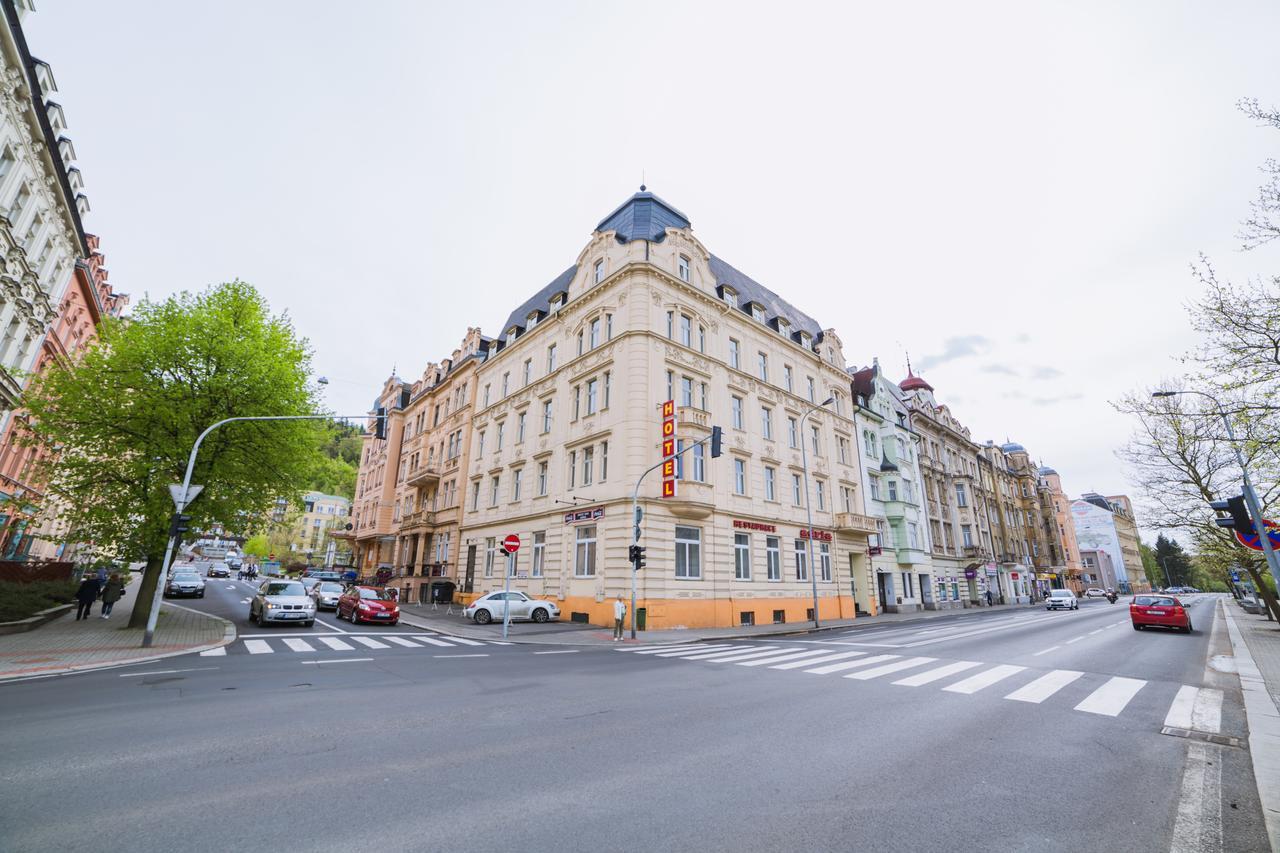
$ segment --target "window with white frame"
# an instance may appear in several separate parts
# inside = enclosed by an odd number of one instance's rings
[[[544,577],[546,535],[544,531],[535,531],[533,535],[532,562],[531,573],[532,577]]]
[[[829,582],[832,580],[832,567],[831,548],[830,543],[823,542],[819,544],[819,553],[820,581]]]
[[[598,390],[599,380],[592,378],[586,383],[586,415],[594,414],[597,410],[598,404]]]
[[[588,446],[582,450],[582,485],[587,486],[592,484],[594,471],[594,447]]]
[[[973,544],[971,525],[962,525],[961,528],[963,545],[970,548]]]
[[[792,417],[788,417],[788,446],[792,449],[799,449],[798,423],[796,418]]]
[[[798,582],[808,580],[808,570],[807,561],[806,540],[802,539],[794,539],[794,546],[795,578]]]
[[[687,407],[693,407],[693,386],[694,380],[688,376],[682,376],[680,388],[680,405]]]
[[[671,311],[666,311],[666,335],[668,339],[673,340],[675,339],[675,312]]]
[[[488,537],[485,541],[485,550],[484,577],[488,578],[493,576],[496,559],[496,538],[492,537]]]
[[[766,538],[766,556],[767,580],[772,581],[781,581],[780,558],[780,537],[770,536]]]
[[[514,502],[521,500],[521,490],[522,484],[523,468],[517,468],[513,470],[512,489],[512,495],[511,500]]]
[[[742,398],[736,395],[731,397],[731,423],[733,428],[740,430],[744,428],[743,423],[743,407],[744,403]]]
[[[820,433],[820,428],[814,424],[811,428],[811,441],[812,451],[816,458],[821,456]]]
[[[816,500],[817,508],[821,511],[825,511],[825,482],[820,479],[815,479]]]
[[[542,461],[538,463],[537,486],[537,495],[542,496],[547,495],[548,483],[548,465],[547,461]]]
[[[793,392],[793,368],[789,365],[784,365],[783,370],[784,386],[787,392]]]
[[[750,544],[750,535],[745,533],[737,533],[734,537],[735,561],[735,580],[751,580]]]
[[[575,577],[593,577],[596,573],[597,545],[597,529],[595,525],[587,525],[576,528],[575,555]]]
[[[690,262],[689,258],[683,255],[679,255],[677,268],[679,277],[687,283],[690,279]]]
[[[601,282],[604,276],[604,262],[602,259],[596,261],[594,265],[594,283],[598,283]]]
[[[764,476],[765,498],[768,501],[776,501],[776,469],[767,465],[764,469]]]
[[[675,530],[675,578],[696,579],[701,578],[700,550],[701,542],[701,528],[676,525]]]
[[[600,317],[593,318],[589,325],[590,334],[589,341],[591,349],[595,349],[600,344],[601,322]]]
[[[471,511],[478,511],[478,504],[481,488],[480,480],[472,481],[472,490]]]
[[[762,352],[758,352],[758,377],[763,381],[768,382],[768,359],[767,354],[761,351]]]
[[[746,464],[745,460],[739,459],[734,459],[734,483],[735,493],[739,495],[746,495]]]
[[[685,346],[692,346],[692,318],[688,315],[684,314],[680,314],[678,331],[679,335],[678,341]]]
[[[792,474],[793,496],[793,504],[798,507],[802,506],[802,479],[800,474]]]
[[[570,451],[568,462],[568,473],[569,489],[576,487],[576,475],[577,455],[577,451]]]
[[[772,440],[773,436],[772,423],[772,410],[768,407],[761,407],[762,435],[765,440]]]
[[[958,507],[968,507],[967,496],[965,486],[963,483],[955,483],[955,489]]]
[[[918,524],[910,521],[907,526],[909,547],[915,549],[920,548],[919,537],[919,531]]]
[[[486,433],[483,429],[477,432],[477,455],[483,456],[485,449],[485,441]]]
[[[763,307],[757,303],[753,303],[751,307],[752,311],[752,315],[755,320],[762,323],[766,322],[766,315]]]
[[[850,447],[848,439],[842,437],[838,437],[838,451],[840,464],[849,464],[850,454]]]
[[[896,479],[888,479],[886,484],[887,486],[887,500],[892,501],[898,501],[898,485]]]
[[[740,344],[738,340],[731,338],[729,340],[729,366],[735,369],[740,369]]]
[[[581,385],[575,385],[573,389],[573,420],[577,420],[580,416],[581,396]]]
[[[603,391],[602,408],[608,408],[610,404],[611,392],[611,371],[605,371],[603,375]]]
[[[725,288],[723,291],[723,300],[732,308],[736,308],[738,305],[738,297],[736,292],[729,288]]]
[[[843,511],[847,513],[854,513],[854,495],[853,488],[848,486],[842,486],[841,491]]]
[[[806,377],[807,383],[807,391],[809,402],[816,402],[816,387],[814,378],[810,376]]]
[[[690,453],[693,459],[693,480],[699,482],[705,482],[705,451],[706,445],[700,444],[693,447]]]
[[[599,481],[603,482],[607,480],[608,470],[608,456],[609,442],[605,441],[601,443]]]
[[[522,369],[522,386],[526,386],[531,382],[532,376],[532,359],[530,358],[524,361]]]
[[[522,411],[517,414],[517,432],[516,443],[522,443],[525,439],[526,429],[527,413]]]
[[[504,448],[505,432],[505,421],[501,421],[496,424],[497,432],[496,444],[497,442],[496,450],[500,452]]]
[[[498,504],[498,496],[500,484],[500,475],[495,475],[491,477],[491,483],[490,506],[495,508]]]
[[[552,418],[553,408],[553,403],[551,399],[543,401],[542,422],[542,433],[548,433],[551,431],[553,422]]]

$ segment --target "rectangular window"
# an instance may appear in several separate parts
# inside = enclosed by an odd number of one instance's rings
[[[471,511],[477,511],[481,488],[481,483],[477,480],[472,483],[472,490]]]
[[[552,427],[552,400],[547,400],[543,402],[542,427],[542,432],[547,433],[551,431]]]
[[[738,340],[731,338],[729,340],[729,362],[731,367],[735,369],[740,369],[740,345]]]
[[[693,460],[693,480],[699,482],[705,482],[705,453],[706,445],[699,444],[693,447],[691,453]]]
[[[972,534],[970,525],[961,525],[962,535],[962,541],[964,546],[969,547],[973,546]]]
[[[743,429],[743,398],[736,396],[731,396],[731,419],[732,427],[736,429]]]
[[[607,480],[608,468],[608,451],[609,445],[608,441],[601,442],[601,449],[600,472],[599,479],[602,483]]]
[[[966,491],[963,483],[955,483],[955,489],[957,500],[957,505],[960,507],[965,507],[968,505]]]
[[[692,346],[692,318],[682,313],[679,317],[679,342],[686,346]]]
[[[500,451],[504,448],[505,428],[505,421],[502,421],[497,424],[497,445],[496,450]]]
[[[689,258],[683,255],[679,255],[678,262],[678,272],[679,276],[683,281],[688,282],[690,279],[690,262]]]
[[[797,419],[793,417],[788,417],[788,440],[790,449],[799,449],[798,424]]]
[[[769,467],[764,467],[764,474],[765,499],[769,501],[776,501],[776,469]]]
[[[600,343],[601,321],[598,316],[592,320],[589,325],[590,333],[590,348],[594,350]]]
[[[708,402],[708,384],[704,382],[700,384],[700,388],[699,407],[705,411],[709,411]]]
[[[666,373],[666,391],[665,400],[674,400],[674,373],[669,370]]]
[[[681,376],[680,406],[693,407],[693,378],[686,376]]]
[[[604,276],[604,260],[597,260],[594,265],[594,283],[598,283],[601,282]]]
[[[532,564],[531,577],[541,577],[544,575],[545,553],[546,536],[545,532],[538,531],[533,534]]]
[[[780,541],[779,537],[770,536],[766,538],[766,552],[767,580],[772,581],[781,581],[780,562]]]
[[[598,399],[598,390],[599,380],[593,378],[587,382],[586,392],[587,404],[586,414],[590,415],[597,411]]]
[[[509,372],[503,373],[501,384],[501,393],[503,398],[507,398],[509,391]]]
[[[806,377],[807,381],[807,391],[810,402],[816,402],[816,389],[814,377]]]
[[[902,588],[904,592],[904,597],[909,599],[914,597],[914,587],[911,574],[908,572],[901,573],[902,583]]]
[[[570,490],[574,488],[576,484],[576,473],[577,455],[576,451],[570,451],[569,456],[568,476]]]
[[[613,322],[612,321],[613,314],[608,312],[605,316],[605,340],[608,341],[612,339]]]
[[[489,536],[486,540],[484,571],[484,577],[492,577],[496,560],[496,539]]]
[[[512,502],[521,500],[521,492],[523,469],[518,468],[513,471],[512,492]]]
[[[920,547],[919,540],[919,529],[917,524],[913,522],[907,524],[908,532],[908,543],[910,548],[917,549]]]
[[[815,457],[821,457],[820,434],[820,430],[818,426],[811,426],[811,439],[812,451]]]
[[[844,511],[847,513],[854,513],[853,488],[846,486],[842,486],[841,489]]]
[[[705,327],[700,325],[698,328],[698,348],[699,352],[706,353],[706,340]]]
[[[700,549],[701,529],[692,527],[675,526],[675,578],[697,579],[701,577],[700,556]]]
[[[762,427],[762,435],[765,440],[772,440],[773,436],[772,425],[772,412],[770,408],[766,407],[761,407]]]
[[[808,580],[808,574],[806,544],[806,540],[800,539],[794,539],[795,580],[802,581]]]
[[[763,352],[758,352],[758,375],[761,380],[767,382],[768,380],[768,363],[767,354]]]
[[[585,331],[579,331],[577,335],[577,344],[576,351],[578,356],[582,355],[584,351],[584,347]]]
[[[527,413],[522,411],[517,416],[517,443],[521,443],[525,440]]]
[[[548,482],[548,464],[545,460],[538,464],[537,487],[539,496],[544,496],[547,494]]]
[[[596,572],[597,541],[596,536],[597,530],[595,525],[589,525],[576,528],[575,557],[575,577],[594,577]]]
[[[602,408],[608,408],[610,404],[611,392],[611,371],[605,371],[603,378],[603,393]]]
[[[746,495],[746,465],[745,460],[739,459],[734,459],[734,473],[735,493],[739,495]]]
[[[532,378],[532,358],[525,360],[522,370],[522,385],[527,386],[530,382]]]
[[[573,391],[574,396],[573,407],[573,420],[577,420],[580,416],[581,396],[581,385],[575,385]]]
[[[490,395],[491,385],[486,383],[484,390],[483,399],[483,404],[486,408],[490,403]]]
[[[820,581],[829,582],[832,580],[832,562],[831,557],[830,544],[826,542],[821,542],[819,547]]]
[[[792,474],[793,490],[793,504],[798,507],[802,506],[802,479],[800,474]]]
[[[477,443],[478,447],[476,455],[483,456],[485,449],[485,438],[486,434],[483,430],[478,432],[477,439]]]
[[[496,475],[491,478],[491,484],[490,507],[496,507],[498,503],[498,495],[500,483],[500,475]]]
[[[840,464],[849,464],[849,441],[841,436],[838,440],[838,451]]]
[[[869,478],[869,489],[871,497],[876,500],[881,500],[880,486],[880,482],[879,478],[874,476]]]
[[[585,447],[582,453],[582,486],[590,486],[593,481],[594,451],[594,447]]]
[[[825,511],[825,483],[821,480],[815,480],[817,508],[821,511]]]
[[[675,313],[669,310],[666,314],[666,335],[668,339],[674,340],[675,334]]]
[[[893,479],[889,479],[887,482],[887,500],[892,501],[898,501],[898,496],[897,481]]]
[[[793,392],[793,371],[791,365],[784,365],[784,371],[783,375],[784,381],[784,386],[787,392]]]
[[[739,533],[734,536],[735,560],[735,580],[751,580],[751,574],[749,534]]]

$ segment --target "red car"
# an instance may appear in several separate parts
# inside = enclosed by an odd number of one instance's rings
[[[1192,624],[1188,613],[1181,603],[1176,597],[1165,595],[1136,595],[1132,600],[1130,606],[1130,615],[1134,630],[1141,630],[1148,626],[1155,626],[1176,628],[1186,633],[1192,633]]]
[[[353,624],[358,624],[362,621],[382,623],[393,625],[398,624],[400,614],[396,599],[385,589],[377,587],[352,585],[339,597],[336,610],[337,618],[349,618]]]

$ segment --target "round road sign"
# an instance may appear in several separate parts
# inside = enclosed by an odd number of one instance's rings
[[[503,549],[509,554],[517,552],[521,544],[520,538],[515,534],[511,534],[504,538],[502,545]]]
[[[1253,531],[1245,533],[1238,529],[1234,531],[1236,539],[1243,545],[1251,549],[1261,551],[1263,547],[1257,534]],[[1280,531],[1275,522],[1269,519],[1263,519],[1263,525],[1268,531],[1268,535],[1273,549],[1280,550]]]

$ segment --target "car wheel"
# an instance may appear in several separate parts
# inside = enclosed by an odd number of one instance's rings
[[[358,618],[358,614],[357,609],[353,607],[349,615],[349,619],[354,626],[359,624]]]
[[[1133,630],[1138,631],[1142,630],[1142,625],[1135,623],[1133,625]]]
[[[1193,626],[1189,620],[1185,630],[1184,628],[1184,633],[1190,634],[1193,633]]]
[[[536,608],[532,614],[532,620],[536,623],[544,623],[548,621],[549,615],[545,609],[541,608]]]
[[[310,620],[304,623],[304,627],[308,627],[309,628],[314,626],[314,620]]]
[[[492,617],[489,611],[485,609],[481,609],[476,611],[473,619],[479,624],[488,624],[492,621]]]

